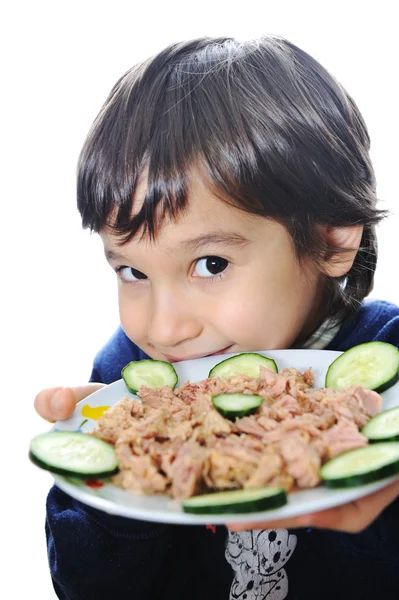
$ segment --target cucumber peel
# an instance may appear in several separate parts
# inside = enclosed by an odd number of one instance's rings
[[[278,369],[275,361],[258,353],[243,353],[224,360],[220,362],[211,369],[209,373],[209,377],[216,377],[221,379],[225,379],[235,375],[245,375],[252,378],[258,378],[260,375],[260,366],[263,366],[277,373]]]
[[[362,429],[361,433],[368,438],[370,442],[388,441],[399,441],[399,407],[395,407],[384,411],[376,415],[367,422]]]
[[[375,341],[358,345],[351,348],[342,354],[331,363],[326,375],[325,386],[338,390],[342,389],[349,386],[358,384],[367,389],[373,390],[380,393],[386,390],[393,385],[399,380],[399,349],[394,345],[384,342]]]
[[[183,500],[181,504],[184,511],[193,514],[215,514],[242,513],[255,512],[279,508],[287,503],[287,497],[284,489],[275,487],[265,487],[218,492],[195,496]]]
[[[31,441],[29,451],[29,458],[38,467],[57,474],[82,478],[94,477],[99,478],[108,477],[118,472],[118,463],[113,446],[94,436],[79,432],[63,431],[56,431],[37,435]]]
[[[212,397],[212,403],[216,409],[225,417],[229,419],[234,419],[237,417],[243,417],[254,413],[262,404],[264,400],[262,397],[256,395],[239,393],[223,393]]]
[[[137,361],[131,361],[122,369],[121,374],[124,381],[130,392],[137,393],[141,386],[145,386],[154,389],[164,386],[168,386],[174,389],[178,381],[178,377],[173,365],[167,362],[148,359]]]
[[[393,475],[399,474],[399,442],[380,442],[345,452],[333,458],[324,464],[320,470],[319,474],[325,485],[330,488],[343,488],[354,487],[377,481]]]

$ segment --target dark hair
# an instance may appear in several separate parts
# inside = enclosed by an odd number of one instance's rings
[[[190,172],[196,166],[200,168],[211,192],[245,211],[280,221],[291,234],[298,257],[311,256],[316,261],[324,248],[316,223],[340,227],[362,224],[364,232],[353,266],[343,279],[326,279],[326,314],[339,322],[355,309],[372,288],[377,255],[374,225],[386,214],[376,208],[375,178],[369,155],[369,136],[363,119],[355,103],[338,82],[314,58],[281,37],[267,36],[258,40],[241,43],[231,38],[204,38],[172,45],[152,58],[132,68],[116,83],[93,125],[81,152],[78,168],[78,205],[84,226],[99,231],[112,220],[114,229],[124,244],[140,230],[153,238],[165,214],[175,218],[186,205]],[[146,168],[148,175],[146,196],[140,211],[132,217],[134,194],[140,176]]]

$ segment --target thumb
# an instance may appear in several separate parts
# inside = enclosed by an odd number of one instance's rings
[[[78,402],[105,386],[100,383],[90,383],[81,386],[48,388],[43,390],[36,395],[34,402],[35,409],[41,417],[51,422],[58,420],[63,420],[69,418],[73,413]]]

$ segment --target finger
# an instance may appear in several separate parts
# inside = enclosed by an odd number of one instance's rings
[[[381,512],[399,496],[399,480],[381,490],[348,504],[324,511],[311,515],[311,522],[313,527],[344,531],[352,533],[357,533],[363,530],[377,518]]]
[[[34,406],[39,415],[48,421],[52,422],[69,418],[73,413],[78,402],[98,390],[105,386],[104,384],[94,383],[90,383],[82,386],[70,387],[62,387],[50,388],[43,390],[36,395],[34,402]]]
[[[253,529],[259,530],[272,529],[289,529],[309,527],[311,525],[312,515],[308,515],[302,515],[295,517],[279,520],[258,522],[242,523],[237,523],[227,524],[227,528],[232,531],[241,531]]]
[[[382,511],[398,497],[399,493],[399,480],[372,494],[353,502],[334,508],[319,512],[281,520],[249,523],[236,523],[227,525],[228,529],[235,531],[240,531],[252,529],[288,529],[312,527],[324,529],[343,531],[351,533],[360,532],[375,520]]]

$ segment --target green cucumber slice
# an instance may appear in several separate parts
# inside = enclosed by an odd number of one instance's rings
[[[287,498],[285,490],[281,488],[271,487],[249,489],[219,492],[196,496],[191,497],[182,501],[182,507],[185,512],[196,514],[218,514],[255,512],[279,508],[287,503]]]
[[[330,366],[327,372],[325,386],[340,390],[348,386],[358,384],[368,389],[381,392],[387,389],[396,383],[399,378],[399,351],[397,347],[391,344],[383,342],[376,341],[358,345],[351,348],[339,356]]]
[[[178,381],[178,376],[173,366],[167,362],[148,359],[138,361],[133,361],[127,364],[122,370],[121,374],[124,381],[130,392],[137,393],[140,387],[144,386],[155,389],[164,386],[169,386],[174,389]]]
[[[368,438],[371,442],[382,441],[399,441],[399,406],[394,408],[386,410],[376,415],[367,422],[362,429],[361,433]]]
[[[242,417],[254,413],[262,404],[264,400],[262,397],[256,395],[239,393],[223,393],[216,396],[212,397],[212,402],[215,408],[225,417],[229,419],[234,419],[237,417]]]
[[[326,486],[332,488],[343,488],[354,487],[376,481],[394,475],[399,474],[399,442],[381,442],[364,447],[348,451],[341,454],[325,463],[320,470],[320,476]]]
[[[96,437],[79,432],[58,431],[41,434],[33,438],[30,443],[29,458],[38,467],[58,474],[79,477],[94,477],[99,478],[111,476],[118,471],[118,465],[113,446]]]
[[[209,373],[209,377],[216,377],[221,379],[225,379],[235,375],[242,374],[254,378],[258,378],[260,374],[259,367],[263,366],[274,371],[275,373],[279,372],[277,366],[274,360],[257,353],[242,353],[233,357],[223,360],[212,368]]]

